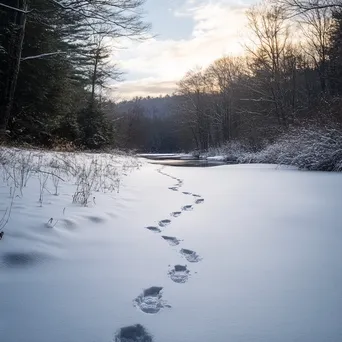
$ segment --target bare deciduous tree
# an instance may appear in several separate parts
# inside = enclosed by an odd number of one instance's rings
[[[208,102],[207,98],[208,90],[208,84],[204,73],[202,69],[190,70],[178,84],[179,94],[183,99],[180,110],[182,114],[183,123],[189,126],[196,144],[197,148],[205,149],[208,148],[211,139],[210,132],[210,123],[208,119]]]
[[[233,127],[236,128],[238,119],[236,115],[237,103],[239,101],[237,91],[237,85],[246,71],[243,59],[236,57],[224,57],[217,60],[209,66],[205,73],[207,82],[210,86],[212,109],[212,115],[213,125],[219,133],[218,143],[231,140],[233,136]]]
[[[318,71],[321,85],[321,89],[323,93],[327,91],[327,75],[328,53],[332,23],[331,10],[330,8],[316,8],[312,10],[305,12],[301,15],[300,24],[305,40],[302,45],[306,54],[311,57],[315,67]]]
[[[264,2],[253,7],[247,12],[248,26],[254,36],[251,39],[251,44],[247,45],[246,48],[250,56],[250,68],[253,74],[253,83],[249,85],[253,93],[257,96],[255,100],[261,103],[268,103],[269,105],[265,113],[274,115],[280,126],[287,127],[292,117],[292,113],[289,107],[289,88],[288,84],[291,79],[291,71],[293,67],[289,70],[289,61],[294,60],[293,49],[290,39],[290,25],[287,19],[287,12],[280,6]]]
[[[342,4],[341,0],[281,0],[277,2],[289,10],[291,14],[291,16],[294,16],[315,10],[328,9],[335,9],[342,8]]]

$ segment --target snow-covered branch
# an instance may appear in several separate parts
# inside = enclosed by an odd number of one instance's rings
[[[23,61],[35,59],[41,58],[48,57],[61,54],[66,54],[66,52],[63,52],[59,51],[57,52],[48,53],[32,56],[30,56],[22,58],[21,57],[21,61]]]

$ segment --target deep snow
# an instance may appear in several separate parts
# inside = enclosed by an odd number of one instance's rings
[[[281,170],[275,166],[222,166],[210,168],[166,167],[144,163],[143,167],[128,174],[118,192],[98,193],[88,207],[72,204],[73,181],[60,184],[59,197],[46,193],[42,207],[38,202],[37,178],[30,179],[22,197],[15,197],[11,218],[0,246],[0,340],[6,342],[110,342],[119,328],[139,323],[154,336],[154,342],[204,342],[211,341],[266,342],[337,342],[342,341],[342,191],[342,174]],[[5,185],[1,189],[2,208],[8,203],[9,191]],[[146,227],[157,227],[162,233],[153,232]],[[151,313],[141,311],[141,302]],[[199,199],[205,199],[200,204],[194,202]],[[53,217],[53,225],[46,224]]]

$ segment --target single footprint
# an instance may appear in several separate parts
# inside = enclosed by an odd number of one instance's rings
[[[180,240],[175,237],[166,236],[162,236],[163,239],[168,242],[170,246],[175,246],[179,245],[180,241]]]
[[[153,342],[153,338],[152,337],[149,333],[142,325],[138,324],[134,325],[121,328],[116,334],[115,337],[114,342]]]
[[[170,224],[171,222],[172,221],[168,219],[164,219],[164,220],[159,221],[159,225],[160,227],[164,227]]]
[[[182,192],[183,194],[188,195],[193,195],[189,192]]]
[[[169,187],[170,190],[174,191],[178,191],[178,187],[176,186],[172,187]]]
[[[170,215],[176,218],[180,216],[181,214],[181,212],[172,212]]]
[[[179,265],[175,265],[173,269],[168,272],[170,273],[168,273],[171,279],[172,280],[177,283],[184,283],[188,281],[189,276],[190,272],[187,268],[187,266]]]
[[[161,231],[158,227],[152,226],[149,226],[145,227],[145,228],[151,231],[156,233],[160,233]]]
[[[200,195],[196,194],[192,194],[192,196],[197,197],[202,197]]]
[[[201,257],[195,252],[191,250],[185,249],[181,249],[180,253],[190,262],[194,262],[192,263],[199,262],[201,259]]]
[[[198,199],[194,202],[197,204],[200,204],[204,202],[204,199]]]
[[[191,205],[186,205],[182,207],[182,211],[189,211],[193,210],[193,206]]]
[[[167,302],[162,299],[162,291],[163,287],[160,287],[154,286],[144,290],[143,293],[138,296],[133,302],[135,307],[137,307],[142,311],[145,313],[151,314],[155,314],[159,312],[162,308],[166,307],[170,308],[171,306],[166,303]]]

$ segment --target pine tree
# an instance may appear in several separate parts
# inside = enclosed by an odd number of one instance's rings
[[[103,123],[103,130],[108,131],[108,125],[98,106],[97,89],[103,87],[108,78],[114,78],[118,75],[114,67],[109,64],[109,52],[106,46],[98,43],[108,39],[127,37],[131,38],[140,36],[149,28],[142,20],[141,8],[145,0],[16,0],[15,2],[8,0],[0,0],[0,113],[0,132],[2,137],[7,128],[11,130],[11,138],[18,138],[35,143],[51,144],[57,136],[75,140],[82,140],[82,127],[78,126],[85,120],[78,120],[87,112],[91,113],[86,121],[88,122],[98,115],[98,121]],[[66,117],[71,124],[65,124]]]

